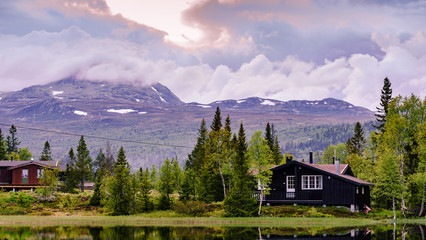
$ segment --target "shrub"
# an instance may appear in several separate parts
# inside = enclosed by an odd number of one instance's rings
[[[195,201],[189,201],[185,203],[178,201],[180,202],[177,202],[175,207],[175,211],[180,214],[184,214],[192,216],[202,216],[206,213],[212,210],[212,205],[203,202]]]
[[[331,215],[322,213],[317,211],[318,210],[314,207],[312,207],[306,212],[305,216],[308,217],[320,218],[329,217],[334,217]]]

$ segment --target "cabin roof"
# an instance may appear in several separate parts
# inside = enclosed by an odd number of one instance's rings
[[[60,171],[64,171],[66,169],[57,161],[0,161],[0,167],[6,167],[9,169],[7,170],[12,170],[18,168],[24,167],[30,165],[36,165],[42,167],[58,167]]]
[[[349,165],[347,164],[340,164],[339,170],[340,170],[339,174],[335,173],[336,168],[335,164],[312,164],[304,162],[296,161],[291,161],[291,162],[281,165],[275,167],[271,170],[276,170],[290,166],[296,164],[304,166],[313,170],[315,170],[341,179],[348,182],[352,183],[356,185],[364,185],[373,186],[373,184],[369,182],[362,180],[352,176],[348,175],[345,174],[348,169],[349,169]]]

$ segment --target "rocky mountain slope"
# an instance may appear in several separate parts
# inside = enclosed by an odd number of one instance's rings
[[[351,123],[358,121],[368,121],[374,119],[374,114],[367,109],[339,100],[330,98],[316,101],[281,101],[254,97],[245,99],[218,101],[208,104],[184,103],[166,87],[160,84],[149,86],[137,86],[126,84],[114,84],[106,82],[92,82],[70,78],[43,85],[33,86],[14,92],[0,94],[0,125],[5,134],[8,125],[13,124],[18,125],[18,132],[23,146],[28,146],[36,159],[40,156],[44,141],[50,140],[53,154],[57,158],[65,158],[67,150],[71,147],[76,147],[80,134],[95,136],[87,139],[93,155],[109,141],[117,148],[124,144],[129,159],[134,163],[134,167],[145,166],[176,156],[183,162],[195,142],[199,125],[204,117],[209,124],[218,105],[221,109],[223,116],[230,115],[233,129],[237,129],[239,122],[243,121],[249,135],[255,130],[263,130],[267,122],[274,123],[282,145],[287,141],[303,141],[310,135],[302,131],[298,138],[281,135],[289,129],[313,125]],[[29,128],[72,133],[68,135],[29,129]],[[161,146],[161,144],[173,145],[175,146]],[[112,139],[119,139],[127,141],[116,141]]]

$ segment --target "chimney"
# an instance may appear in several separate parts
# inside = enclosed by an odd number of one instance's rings
[[[286,156],[286,163],[288,163],[292,161],[292,156]]]
[[[337,158],[335,162],[336,174],[339,175],[340,175],[340,162]]]
[[[309,152],[309,163],[312,164],[313,164],[313,152]]]

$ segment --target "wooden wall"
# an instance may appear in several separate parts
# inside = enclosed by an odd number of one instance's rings
[[[21,168],[17,168],[12,170],[12,184],[17,184],[21,185],[22,183],[22,169],[28,169],[28,173],[29,177],[28,181],[28,185],[36,185],[38,184],[37,173],[37,169],[41,167],[39,167],[35,165],[29,165]]]

